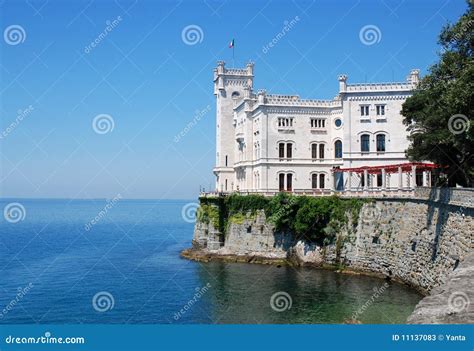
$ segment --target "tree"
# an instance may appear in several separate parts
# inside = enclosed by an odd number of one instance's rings
[[[460,185],[473,187],[474,183],[474,126],[472,120],[474,105],[474,60],[473,56],[474,38],[474,5],[468,2],[468,9],[455,24],[448,24],[442,30],[439,36],[439,43],[442,48],[440,53],[439,62],[430,67],[429,72],[421,81],[411,97],[406,100],[402,107],[402,115],[410,133],[411,144],[407,151],[407,155],[410,160],[417,161],[429,160],[445,167],[444,171],[447,175],[447,181],[450,186]]]

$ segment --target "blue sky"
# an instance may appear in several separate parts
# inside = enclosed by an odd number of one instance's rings
[[[0,1],[0,117],[0,197],[64,198],[110,198],[120,194],[125,198],[196,198],[200,186],[207,188],[215,182],[212,170],[215,157],[215,113],[211,71],[220,58],[232,66],[232,50],[227,48],[229,41],[235,37],[235,66],[243,66],[249,59],[255,62],[255,86],[274,93],[297,94],[305,98],[332,98],[337,92],[337,74],[346,73],[350,82],[402,81],[411,68],[420,68],[423,75],[437,57],[437,34],[445,23],[455,21],[468,7],[463,0],[390,1],[196,1],[25,1]],[[368,25],[377,26],[376,42],[367,46],[360,38],[361,29]],[[95,116],[113,122],[113,129],[104,134],[97,133],[92,126]],[[284,29],[285,21],[296,20],[292,28],[269,50],[262,49]],[[182,38],[183,29],[191,25],[199,27],[197,41],[187,42]],[[199,121],[176,142],[175,138],[196,116],[197,111],[204,111]],[[98,44],[92,49],[89,44],[98,38]]]

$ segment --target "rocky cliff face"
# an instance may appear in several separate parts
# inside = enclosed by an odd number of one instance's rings
[[[323,266],[330,265],[379,275],[406,283],[427,294],[455,278],[450,277],[473,250],[474,214],[474,192],[467,191],[462,195],[446,196],[438,192],[433,196],[432,192],[415,199],[378,199],[363,206],[358,219],[356,228],[346,224],[337,236],[334,244],[322,246],[296,239],[292,233],[279,232],[267,219],[263,210],[253,214],[248,213],[238,222],[229,222],[226,233],[220,233],[212,223],[196,223],[194,238],[194,250],[211,257],[232,257],[236,260],[249,261],[287,260],[294,264]],[[472,269],[472,260],[464,263],[465,269]],[[460,285],[460,291],[466,290],[466,285]]]

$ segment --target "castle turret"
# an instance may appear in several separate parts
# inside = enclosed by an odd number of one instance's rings
[[[233,109],[237,100],[243,99],[246,95],[250,96],[253,87],[254,69],[254,64],[250,61],[244,69],[226,68],[224,61],[219,61],[214,71],[214,93],[216,97],[216,138],[217,142],[216,147],[216,164],[214,171],[217,177],[216,187],[218,191],[231,191],[235,182],[234,177],[234,159],[236,143],[235,138],[235,128],[233,118]]]
[[[341,76],[340,74],[338,78],[339,82],[339,92],[345,92],[347,87],[347,75],[343,74]]]

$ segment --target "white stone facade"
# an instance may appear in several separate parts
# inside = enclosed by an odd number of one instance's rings
[[[254,65],[250,62],[244,69],[228,69],[223,62],[219,62],[214,72],[214,93],[216,97],[216,166],[213,171],[217,177],[216,190],[220,192],[243,191],[269,193],[283,190],[297,192],[326,192],[349,187],[357,189],[365,185],[364,177],[359,174],[352,175],[350,180],[346,173],[340,178],[333,176],[333,167],[348,168],[367,166],[394,165],[408,162],[405,155],[408,144],[408,133],[401,114],[402,104],[419,82],[419,70],[411,70],[406,83],[386,83],[348,84],[346,75],[339,76],[339,93],[333,100],[301,99],[297,96],[268,94],[263,90],[253,91]],[[401,180],[398,174],[378,175],[368,175],[366,187],[373,188],[382,186],[382,175],[385,188],[409,187],[412,176],[404,173]]]

